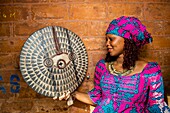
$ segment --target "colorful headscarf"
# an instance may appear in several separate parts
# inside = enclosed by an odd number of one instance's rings
[[[136,45],[140,47],[144,45],[145,44],[150,43],[152,42],[152,38],[150,34],[147,32],[146,28],[140,21],[140,20],[134,17],[129,17],[123,16],[113,20],[109,25],[108,30],[107,28],[106,34],[112,34],[123,37],[123,38],[132,39],[136,44]]]

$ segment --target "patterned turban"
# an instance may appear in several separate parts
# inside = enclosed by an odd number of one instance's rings
[[[152,38],[150,34],[147,32],[146,28],[140,21],[140,20],[134,17],[129,17],[123,16],[113,20],[109,25],[108,30],[107,28],[106,34],[112,34],[123,37],[124,38],[133,40],[136,44],[136,45],[140,47],[144,45],[145,44],[150,43],[152,42]]]

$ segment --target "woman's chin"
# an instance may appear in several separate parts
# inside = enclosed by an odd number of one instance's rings
[[[112,56],[116,56],[118,55],[114,53],[110,53],[110,56],[114,57]]]
[[[117,57],[121,54],[115,53],[110,53],[110,56],[115,57]]]

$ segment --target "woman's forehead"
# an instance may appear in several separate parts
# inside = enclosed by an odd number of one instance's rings
[[[125,39],[123,37],[112,34],[106,34],[106,37],[111,37],[116,38],[120,38]]]

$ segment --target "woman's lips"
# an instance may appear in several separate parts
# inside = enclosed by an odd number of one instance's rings
[[[109,48],[107,49],[109,53],[110,52],[114,49],[112,48]]]

